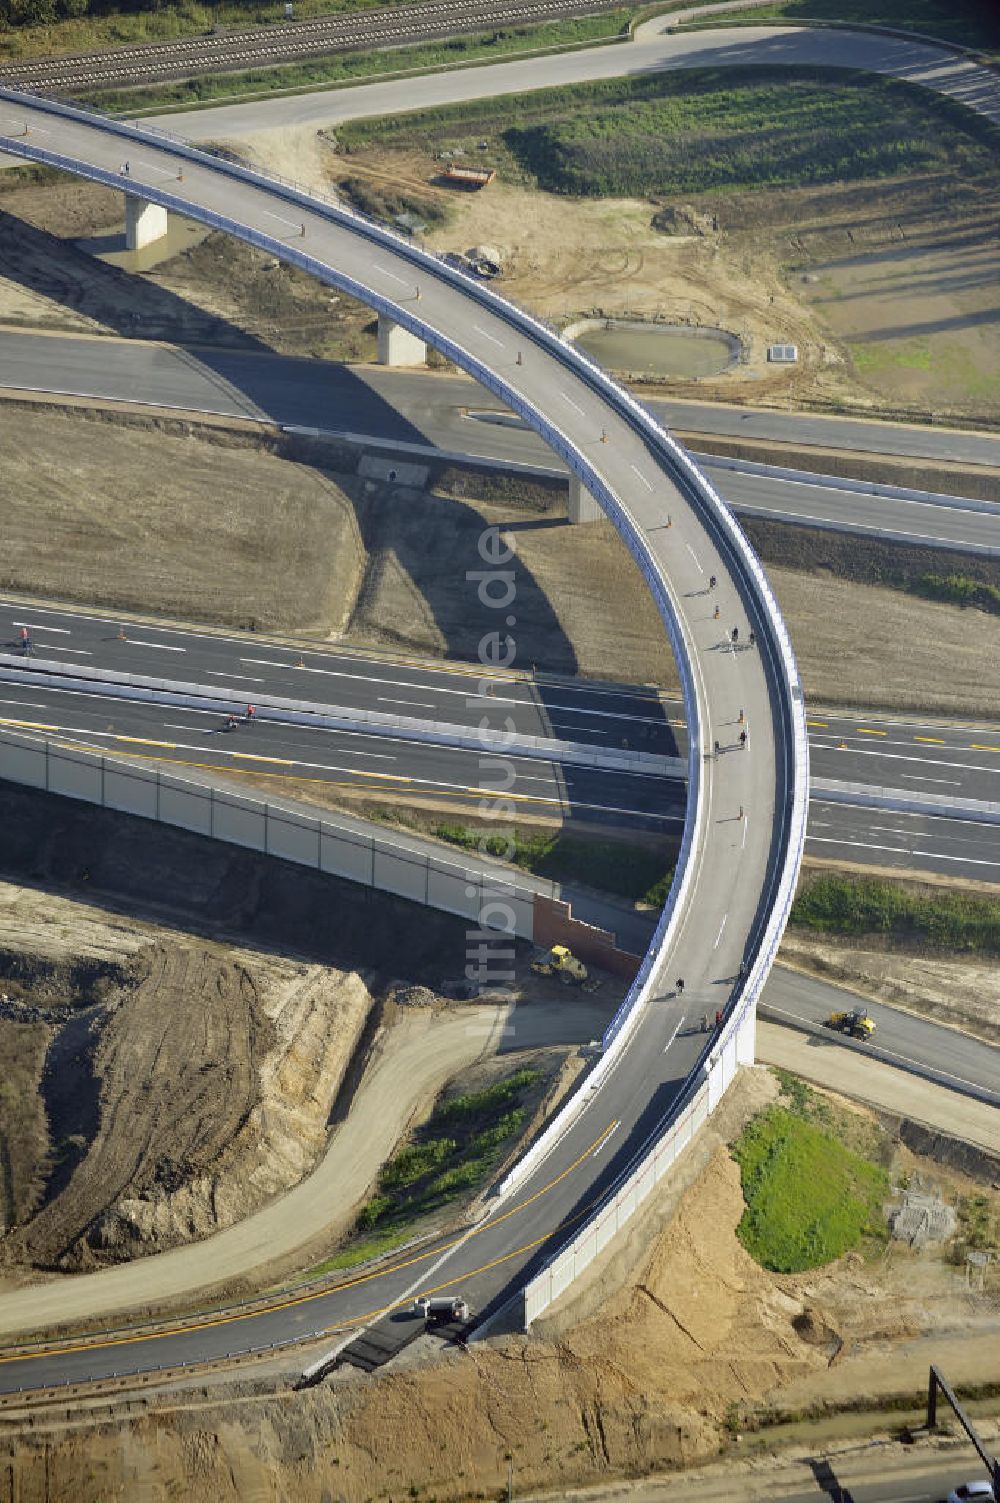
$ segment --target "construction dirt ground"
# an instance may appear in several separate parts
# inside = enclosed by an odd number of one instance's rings
[[[325,1500],[489,1498],[502,1494],[512,1467],[519,1494],[675,1469],[724,1455],[742,1469],[760,1463],[776,1447],[767,1427],[786,1420],[907,1400],[917,1408],[930,1361],[940,1361],[959,1390],[994,1390],[1000,1378],[1000,1288],[994,1268],[979,1286],[951,1256],[950,1244],[890,1242],[878,1258],[853,1254],[803,1275],[768,1274],[747,1255],[734,1234],[744,1208],[739,1172],[726,1147],[751,1117],[776,1098],[776,1078],[759,1066],[742,1074],[716,1115],[623,1238],[595,1265],[565,1308],[556,1307],[529,1338],[507,1337],[463,1351],[420,1337],[386,1374],[366,1377],[344,1368],[317,1389],[293,1393],[288,1372],[272,1364],[228,1382],[224,1373],[130,1401],[100,1397],[75,1408],[4,1406],[2,1419],[12,1498],[71,1496],[90,1503],[118,1495],[150,1500],[182,1494],[194,1500]],[[893,1179],[952,1204],[968,1196],[984,1197],[996,1215],[1000,1197],[975,1179],[916,1157],[885,1133],[881,1136]],[[873,1129],[869,1113],[851,1108],[864,1132]]]

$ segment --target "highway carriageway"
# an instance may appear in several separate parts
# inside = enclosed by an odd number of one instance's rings
[[[559,463],[541,439],[527,428],[476,420],[471,414],[506,413],[479,385],[463,374],[427,374],[372,365],[354,367],[311,358],[198,346],[178,347],[160,341],[0,328],[0,364],[4,387],[211,412],[362,435],[542,465]],[[664,426],[687,433],[770,441],[782,444],[1000,468],[1000,435],[942,427],[758,409],[735,405],[643,397],[643,405]]]
[[[352,442],[394,442],[502,464],[525,464],[553,473],[569,473],[534,432],[503,409],[483,403],[483,391],[460,377],[428,378],[375,367],[352,369],[319,361],[199,349],[178,349],[157,344],[0,330],[0,359],[5,387],[251,418],[351,437]],[[697,455],[701,468],[737,513],[925,545],[1000,556],[1000,506],[953,497],[873,496],[863,485],[812,473],[799,479],[784,478],[773,469],[761,475],[708,455]],[[648,400],[643,405],[661,422],[707,433],[811,445],[821,441],[864,452],[953,459],[965,448],[964,462],[1000,466],[1000,438],[841,419],[823,419]]]
[[[18,654],[21,629],[31,632],[31,656],[24,659],[26,667],[76,663],[113,672],[202,684],[208,694],[220,688],[252,701],[278,697],[351,710],[372,710],[476,728],[484,718],[494,728],[509,716],[517,732],[613,749],[623,747],[674,757],[687,755],[682,702],[648,686],[609,683],[558,675],[487,672],[461,662],[435,662],[380,653],[291,645],[272,638],[131,619],[81,609],[0,597],[0,650]],[[915,715],[810,710],[807,718],[813,778],[837,780],[987,801],[1000,800],[1000,726],[925,719]],[[35,686],[20,687],[0,685],[12,716],[22,698],[38,698]]]
[[[754,990],[769,970],[791,900],[804,832],[807,752],[799,688],[779,613],[757,563],[698,472],[622,391],[528,316],[386,233],[221,160],[200,157],[168,142],[0,91],[1,143],[13,153],[57,165],[218,226],[364,300],[436,345],[537,426],[602,500],[632,552],[675,640],[685,680],[688,724],[696,713],[708,739],[743,705],[755,728],[752,750],[717,763],[710,756],[691,761],[699,798],[691,800],[682,874],[671,893],[671,906],[630,995],[627,1025],[618,1020],[615,1042],[582,1078],[559,1130],[533,1149],[515,1187],[491,1200],[492,1216],[457,1245],[371,1282],[356,1282],[324,1305],[277,1310],[261,1326],[186,1333],[143,1353],[141,1344],[53,1356],[47,1373],[70,1380],[166,1361],[198,1360],[207,1341],[216,1353],[296,1338],[346,1319],[363,1321],[391,1302],[441,1284],[460,1285],[478,1314],[487,1315],[586,1218],[668,1118],[711,1043],[689,1021],[710,1005],[726,1014],[712,1076],[718,1081],[752,1055]],[[724,638],[704,593],[710,573],[719,579],[717,599],[744,639],[739,652]],[[16,1363],[3,1366],[2,1378],[17,1387]],[[745,646],[751,626],[758,632],[758,651]],[[31,1381],[47,1381],[37,1363]]]
[[[342,792],[459,809],[496,796],[494,773],[471,751],[369,735],[262,721],[227,735],[222,711],[192,710],[9,683],[0,685],[0,725],[42,732],[103,752],[214,771],[231,781],[251,778],[262,789],[287,777]],[[884,716],[827,712],[808,714],[812,781],[836,780],[917,798],[926,793],[1000,804],[1000,728]],[[815,857],[935,873],[975,881],[1000,882],[1000,854],[996,823],[828,802],[816,791],[811,798],[806,850]],[[518,758],[511,763],[514,780],[508,795],[524,817],[547,817],[676,836],[684,822],[683,782],[634,773],[556,765],[542,758]],[[365,689],[368,678],[402,675],[423,715],[444,717],[456,700],[456,685],[465,681],[476,724],[479,704],[494,713],[504,699],[476,698],[480,678],[473,670],[318,651],[306,654],[309,661],[336,663],[336,682]],[[682,706],[639,686],[604,686],[552,678],[545,685],[553,705],[572,689],[580,712],[563,727],[575,734],[590,708],[599,716],[612,693],[619,708],[658,733],[632,744],[672,748],[670,755],[687,756]],[[169,645],[183,642],[222,654],[243,648],[243,639],[128,622],[127,638]],[[89,641],[127,655],[115,622],[54,609],[62,632],[73,633],[81,619]],[[503,692],[524,725],[544,724],[547,711],[532,698],[539,684],[508,678]],[[1,606],[0,627],[40,616],[41,612],[7,601]],[[738,722],[731,725],[722,756],[737,755]],[[290,693],[287,679],[276,669],[270,691]],[[264,646],[295,665],[298,651]],[[292,666],[288,671],[297,697],[301,672]],[[212,682],[235,688],[229,678],[221,677]]]

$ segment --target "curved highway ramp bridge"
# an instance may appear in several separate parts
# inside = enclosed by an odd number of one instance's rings
[[[296,1340],[347,1324],[363,1324],[426,1289],[459,1287],[480,1315],[499,1309],[610,1203],[618,1227],[653,1183],[641,1166],[661,1142],[674,1154],[714,1106],[741,1063],[753,1060],[756,998],[774,958],[791,903],[804,840],[808,785],[808,754],[801,691],[788,637],[766,578],[734,519],[687,455],[623,389],[531,315],[385,229],[303,190],[152,132],[0,89],[0,149],[90,179],[240,238],[369,304],[389,324],[437,348],[523,418],[555,450],[614,525],[632,553],[667,627],[681,676],[689,734],[688,801],[680,859],[668,903],[634,984],[604,1038],[602,1054],[558,1116],[494,1195],[482,1222],[455,1242],[308,1300],[114,1346],[99,1338],[0,1364],[0,1391],[168,1366]],[[495,536],[484,552],[484,571],[502,579],[506,560]],[[708,1047],[694,1020],[718,1010],[724,1019]],[[497,610],[498,637],[515,628],[516,604]],[[550,1296],[564,1287],[576,1269],[576,1254],[549,1283]],[[604,1209],[600,1240],[612,1235]]]

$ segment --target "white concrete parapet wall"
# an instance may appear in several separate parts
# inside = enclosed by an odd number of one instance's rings
[[[398,896],[532,942],[533,938],[535,889],[511,870],[492,862],[416,849],[414,840],[398,846],[390,837],[358,830],[357,824],[262,799],[96,753],[67,748],[30,733],[0,731],[0,779],[173,826],[304,866]],[[491,926],[490,913],[502,909],[502,920]]]
[[[522,1320],[525,1331],[576,1280],[641,1207],[663,1177],[668,1173],[720,1102],[742,1063],[753,1062],[755,1018],[751,1010],[743,1015],[738,1029],[708,1051],[702,1082],[682,1107],[672,1107],[667,1120],[656,1129],[649,1145],[580,1230],[519,1292],[523,1301]]]

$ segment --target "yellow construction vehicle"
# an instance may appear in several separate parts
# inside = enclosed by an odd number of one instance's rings
[[[531,971],[540,976],[558,976],[563,983],[581,985],[587,981],[588,973],[586,968],[565,945],[556,945],[531,963]]]
[[[861,1010],[854,1010],[843,1012],[834,1012],[826,1021],[825,1026],[845,1033],[854,1038],[864,1041],[871,1040],[876,1030],[876,1024],[868,1014]]]

